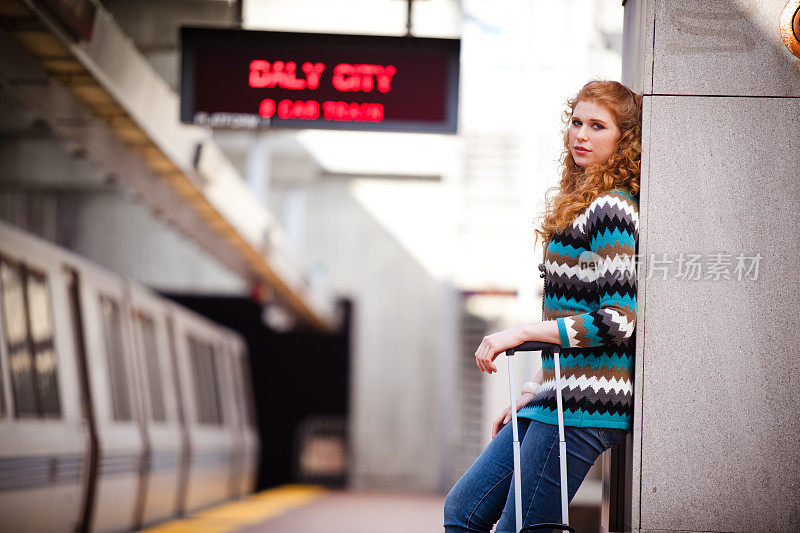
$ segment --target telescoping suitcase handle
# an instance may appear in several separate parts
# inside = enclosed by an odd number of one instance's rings
[[[538,530],[553,530],[574,532],[573,528],[569,526],[566,461],[566,444],[564,435],[563,414],[560,377],[559,344],[536,341],[527,341],[517,346],[506,350],[509,372],[510,409],[512,416],[515,504],[516,532],[521,533]],[[554,365],[556,382],[559,435],[560,474],[561,488],[562,512],[562,523],[540,523],[522,528],[521,476],[520,449],[517,420],[516,402],[516,388],[515,384],[513,355],[517,352],[541,351],[544,350],[552,350],[554,357]]]
[[[560,350],[560,345],[556,343],[543,342],[537,341],[527,341],[517,346],[506,350],[506,355],[513,355],[516,351],[526,352],[533,351],[552,350],[556,351]]]

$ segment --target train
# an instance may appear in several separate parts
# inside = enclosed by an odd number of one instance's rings
[[[242,497],[254,491],[260,451],[247,346],[242,336],[76,254],[9,225],[0,222],[0,518],[3,531],[130,531],[155,524],[220,502]]]

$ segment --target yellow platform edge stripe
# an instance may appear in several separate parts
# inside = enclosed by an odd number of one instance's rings
[[[250,495],[242,499],[229,501],[216,506],[201,510],[187,517],[159,524],[152,527],[140,530],[140,533],[182,533],[186,532],[217,533],[231,532],[263,521],[282,514],[292,509],[306,504],[323,495],[327,489],[321,485],[285,485]]]

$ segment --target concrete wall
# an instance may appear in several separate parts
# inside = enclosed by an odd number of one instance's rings
[[[58,243],[114,271],[155,289],[174,292],[247,295],[248,282],[229,269],[191,239],[183,235],[162,220],[145,205],[126,196],[117,190],[100,191],[62,192],[58,194]]]
[[[425,267],[414,252],[371,212],[375,205],[366,206],[352,193],[350,179],[329,177],[313,183],[274,189],[271,208],[282,218],[285,214],[287,196],[302,197],[302,233],[298,235],[300,245],[311,262],[320,262],[328,266],[331,286],[336,293],[349,295],[354,301],[353,328],[351,334],[351,383],[350,432],[352,450],[351,485],[355,488],[374,488],[439,491],[448,482],[447,461],[448,432],[454,429],[453,417],[458,408],[452,403],[456,366],[458,297],[454,289]],[[431,233],[438,233],[435,210],[424,210],[408,204],[408,217],[430,218]]]
[[[797,445],[800,362],[796,354],[800,338],[797,326],[800,256],[800,229],[795,220],[800,199],[800,60],[791,55],[779,40],[778,21],[786,0],[707,0],[688,3],[680,0],[627,0],[626,9],[624,81],[645,94],[643,144],[640,245],[638,341],[636,363],[631,529],[637,531],[796,531],[800,522],[800,449]],[[680,255],[698,254],[699,279],[681,275]],[[757,273],[735,270],[740,253],[748,265],[760,253]],[[715,254],[729,254],[731,264],[714,271]],[[654,260],[667,260],[664,272]]]
[[[0,145],[0,218],[72,250],[116,272],[153,287],[174,292],[205,292],[246,294],[248,286],[246,281],[219,262],[216,258],[162,220],[145,205],[126,195],[120,187],[109,180],[85,154],[70,147],[40,124],[33,123],[26,110],[0,90],[0,128],[6,132]]]

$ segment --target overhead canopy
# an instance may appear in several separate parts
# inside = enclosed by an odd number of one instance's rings
[[[278,301],[304,321],[321,330],[331,330],[336,326],[333,299],[308,285],[281,244],[282,231],[264,205],[252,194],[241,177],[204,128],[179,123],[179,98],[159,76],[104,9],[95,4],[85,13],[82,2],[41,2],[17,0],[0,4],[0,25],[7,30],[0,32],[0,81],[7,90],[37,113],[56,133],[82,149],[102,168],[153,208],[162,217],[239,274],[254,283],[269,286]],[[74,6],[74,17],[67,16],[51,6],[60,4]],[[79,19],[81,31],[75,31],[73,18]]]

